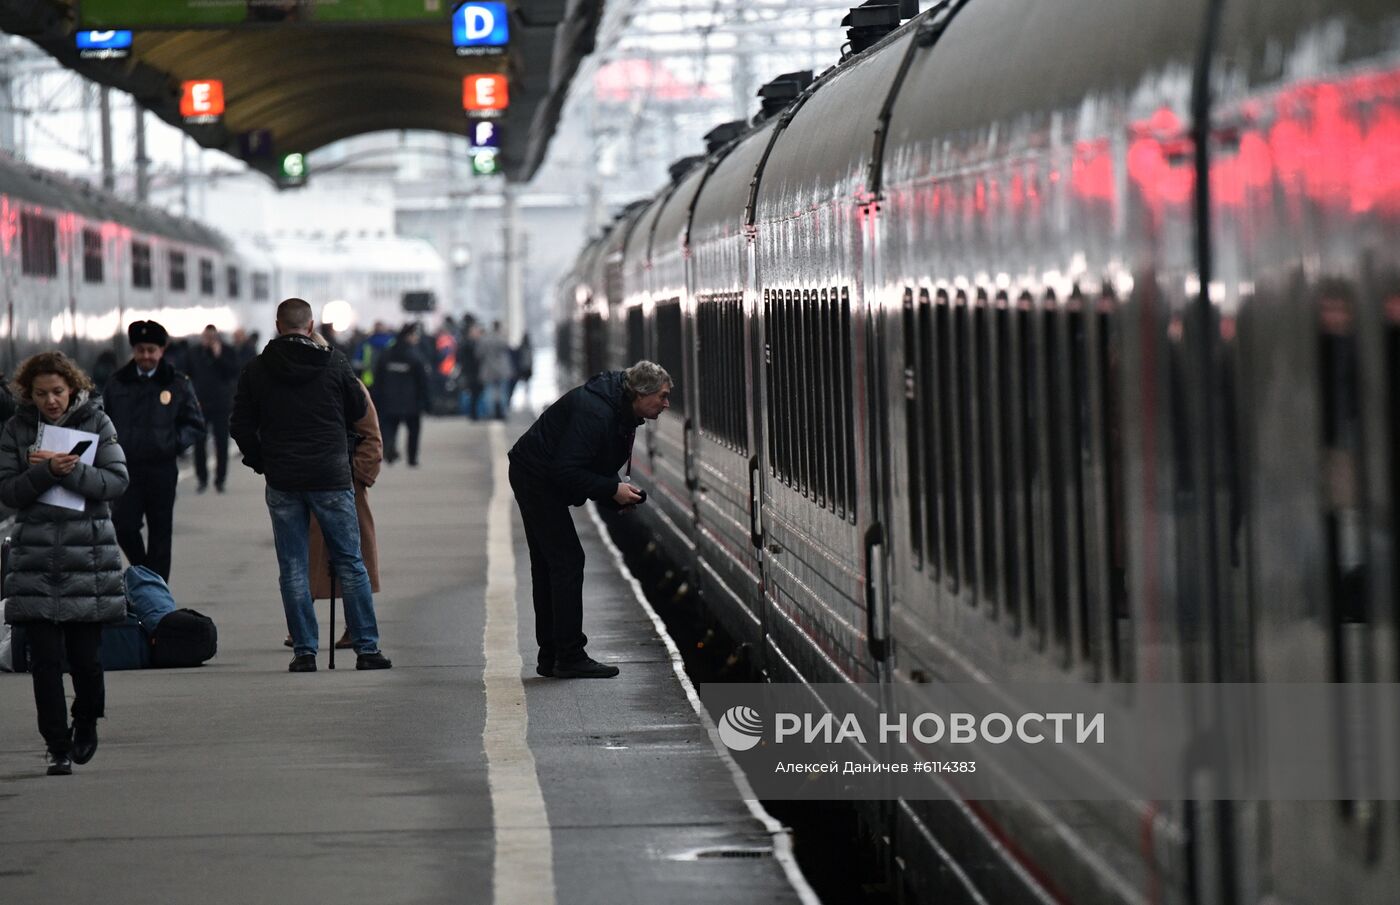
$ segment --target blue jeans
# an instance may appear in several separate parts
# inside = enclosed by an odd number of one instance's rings
[[[378,652],[378,632],[369,577],[361,557],[358,519],[352,490],[285,492],[267,486],[265,495],[272,522],[279,569],[279,583],[289,632],[292,636],[295,655],[314,654],[318,651],[318,626],[309,581],[309,516],[314,512],[321,529],[344,601],[345,620],[358,655]]]

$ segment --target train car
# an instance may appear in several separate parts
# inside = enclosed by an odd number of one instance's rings
[[[21,359],[42,349],[61,348],[89,368],[104,350],[125,357],[125,327],[134,320],[155,318],[163,322],[174,337],[192,335],[210,323],[228,331],[253,315],[253,305],[242,285],[242,257],[226,238],[202,225],[152,208],[125,202],[80,182],[8,159],[0,162],[0,294],[0,365],[8,374]]]
[[[1084,683],[1131,703],[1138,682],[1400,682],[1400,581],[1395,540],[1400,330],[1400,11],[1376,0],[1324,0],[1282,5],[1253,0],[1092,0],[1028,5],[1010,0],[947,0],[828,71],[779,115],[770,116],[659,195],[641,221],[654,224],[650,243],[616,233],[605,241],[633,323],[606,334],[614,367],[643,347],[663,355],[662,303],[679,300],[679,380],[693,431],[688,469],[695,566],[703,602],[776,681],[920,684],[930,681]],[[1379,904],[1400,888],[1400,809],[1392,802],[1038,801],[999,776],[1008,794],[994,801],[897,801],[865,811],[896,852],[900,886],[938,902]],[[664,519],[641,507],[658,539],[673,535]]]
[[[405,306],[405,297],[423,299],[430,295],[435,299],[447,298],[449,281],[447,264],[427,240],[396,236],[348,236],[295,238],[278,241],[269,251],[275,261],[281,288],[287,295],[320,301],[316,319],[333,322],[337,331],[371,330],[377,321],[395,327],[410,319],[422,320],[431,329],[444,312],[415,310]]]

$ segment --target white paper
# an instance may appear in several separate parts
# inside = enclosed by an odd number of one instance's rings
[[[79,456],[79,461],[88,465],[94,465],[99,438],[95,433],[40,423],[37,450],[50,451],[67,454],[80,442],[84,440],[90,441],[89,447]],[[39,497],[39,502],[76,511],[84,511],[87,500],[80,494],[60,485],[51,488]]]

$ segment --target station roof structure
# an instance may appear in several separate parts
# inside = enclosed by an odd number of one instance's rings
[[[542,162],[575,70],[593,46],[604,0],[509,0],[510,41],[504,53],[493,56],[457,56],[450,19],[458,0],[224,0],[11,0],[0,4],[0,29],[27,37],[67,67],[94,81],[131,94],[139,103],[207,148],[222,150],[273,176],[280,154],[307,153],[349,136],[384,130],[419,129],[466,135],[468,119],[463,107],[464,77],[476,73],[504,73],[509,79],[509,107],[500,115],[500,167],[511,182],[527,182]],[[221,120],[211,124],[188,124],[180,113],[182,83],[198,79],[221,79],[226,107]],[[75,33],[86,28],[130,28],[135,33],[127,59],[82,59],[76,47]],[[250,154],[248,135],[264,129],[272,149]],[[103,17],[106,8],[132,20],[121,23]]]

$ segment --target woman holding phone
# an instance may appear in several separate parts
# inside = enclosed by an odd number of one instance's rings
[[[90,761],[97,748],[96,720],[104,715],[105,683],[99,654],[102,624],[126,618],[121,556],[108,505],[123,494],[129,482],[124,455],[112,423],[92,394],[93,383],[65,354],[56,351],[33,355],[20,365],[11,384],[20,409],[0,430],[0,503],[17,511],[5,584],[5,621],[26,626],[39,730],[47,746],[48,775],[70,775],[73,764]],[[83,443],[66,453],[38,449],[42,423],[92,433],[98,437],[93,465],[79,462]],[[39,498],[58,485],[85,499],[82,510],[47,504]],[[70,730],[62,672],[65,649],[75,689]]]

